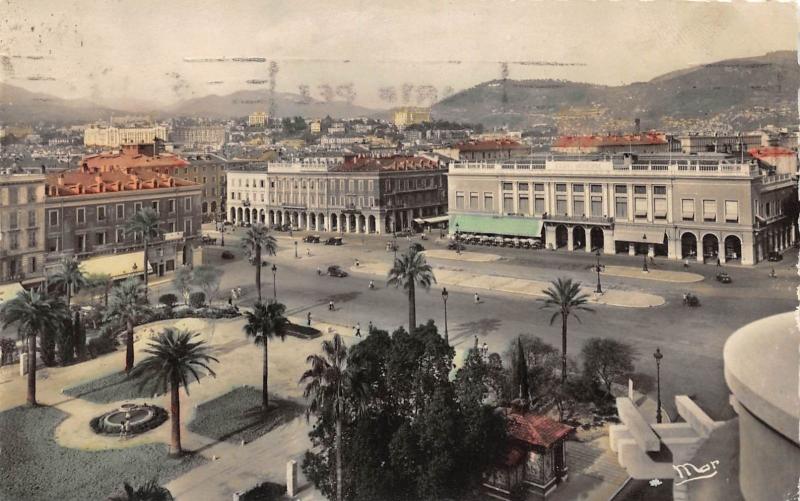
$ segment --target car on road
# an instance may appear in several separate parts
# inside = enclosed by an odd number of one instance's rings
[[[341,269],[341,267],[337,265],[332,265],[327,268],[327,272],[328,276],[333,277],[340,277],[338,278],[347,277],[348,273]]]
[[[448,241],[447,249],[450,250],[464,250],[464,245],[458,242],[454,241],[450,241],[449,243]]]
[[[727,272],[721,272],[716,275],[716,279],[718,282],[725,283],[730,283],[732,282],[731,278]]]
[[[700,306],[700,302],[698,297],[695,295],[691,293],[686,293],[683,297],[683,304],[692,307],[696,307]]]
[[[773,251],[768,254],[768,261],[773,262],[781,261],[783,258],[782,254],[776,251]]]
[[[320,243],[320,238],[322,238],[318,235],[308,235],[303,238],[304,243]]]
[[[230,251],[226,250],[221,253],[221,255],[222,259],[227,260],[231,260],[235,258],[235,255]]]
[[[332,245],[339,246],[343,245],[343,241],[342,237],[330,237],[325,241],[325,245]]]

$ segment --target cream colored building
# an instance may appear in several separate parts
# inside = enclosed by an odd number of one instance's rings
[[[431,121],[431,115],[430,108],[424,107],[402,107],[394,110],[393,116],[395,125],[400,128],[403,128],[409,125],[422,123]]]
[[[44,230],[45,208],[45,176],[40,174],[33,175],[25,174],[2,174],[0,178],[0,284],[14,283],[28,285],[42,281],[45,261],[45,241]]]
[[[659,255],[675,259],[703,259],[713,263],[730,261],[753,264],[766,258],[770,252],[779,252],[795,242],[795,223],[785,211],[788,202],[798,195],[792,175],[764,175],[755,161],[741,162],[736,156],[712,155],[674,155],[627,155],[583,157],[538,156],[501,163],[458,162],[450,165],[448,179],[450,230],[462,236],[469,234],[541,238],[547,248],[563,248],[573,251]]]
[[[117,147],[126,144],[135,144],[152,143],[155,137],[162,140],[167,140],[167,131],[166,127],[161,125],[145,128],[133,128],[101,127],[93,126],[89,127],[84,130],[84,146]]]
[[[253,126],[264,126],[267,122],[268,124],[269,116],[266,112],[254,112],[248,116],[248,125],[252,127]]]

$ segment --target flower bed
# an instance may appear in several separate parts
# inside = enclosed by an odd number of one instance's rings
[[[138,406],[132,412],[145,413],[147,418],[139,420],[134,417],[129,424],[128,431],[128,435],[133,435],[143,433],[159,426],[165,422],[168,418],[168,414],[166,410],[160,407],[145,404],[144,406]],[[95,418],[90,421],[90,425],[94,432],[98,434],[116,435],[120,434],[122,422],[116,423],[110,423],[107,418],[121,414],[125,415],[123,410],[115,409]]]
[[[53,437],[55,428],[67,415],[57,409],[49,407],[18,407],[0,413],[0,433],[2,437],[3,451],[0,455],[0,469],[3,479],[0,483],[0,499],[7,500],[45,501],[56,500],[91,500],[104,499],[119,488],[124,479],[135,486],[155,477],[163,484],[207,461],[200,455],[187,455],[180,458],[169,458],[167,446],[159,443],[121,449],[94,451],[65,448],[58,445]]]

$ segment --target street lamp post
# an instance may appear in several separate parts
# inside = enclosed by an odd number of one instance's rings
[[[273,288],[274,300],[277,301],[277,295],[276,278],[277,266],[273,263],[271,270],[272,268],[273,276]]]
[[[460,244],[459,223],[456,223],[455,228],[455,235],[456,251],[459,256],[461,253]]]
[[[664,355],[660,352],[660,348],[657,348],[653,355],[656,361],[657,367],[657,403],[656,422],[660,424],[662,421],[661,394],[660,393],[660,362]]]
[[[295,258],[298,258],[298,243],[295,239],[294,244]]]
[[[394,258],[396,261],[397,257],[397,246],[398,248],[397,241],[396,232],[397,231],[393,232],[393,246]]]
[[[648,252],[646,250],[643,254],[643,272],[647,273],[648,271],[649,273],[647,262],[647,256]],[[644,233],[642,238],[645,243],[645,245],[647,245],[647,241],[646,234],[645,235]]]
[[[602,292],[600,274],[601,270],[600,257],[600,253],[599,248],[596,252],[597,263],[596,264],[597,282],[596,293],[601,294]]]
[[[224,222],[225,221],[221,222],[220,230],[221,240],[221,246],[224,247],[225,245],[224,237],[225,231],[225,226]]]
[[[445,336],[445,343],[449,346],[448,324],[447,319],[447,306],[448,292],[445,286],[441,293],[444,305],[444,314]]]

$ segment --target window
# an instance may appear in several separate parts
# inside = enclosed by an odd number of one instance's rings
[[[653,194],[656,195],[666,195],[666,186],[653,186]]]
[[[185,197],[184,202],[184,210],[188,212],[192,210],[192,201],[191,197]]]
[[[28,227],[35,227],[37,224],[36,211],[34,210],[29,210],[27,215]]]
[[[30,203],[36,202],[37,197],[35,188],[32,187],[27,190],[28,195],[27,200]],[[31,258],[34,259],[36,258]]]
[[[738,209],[738,201],[734,201],[726,200],[725,203],[725,218],[726,222],[738,222],[739,218]]]
[[[692,199],[682,199],[681,204],[682,220],[687,221],[694,221],[695,216],[694,211],[695,213],[694,200]]]
[[[623,198],[617,198],[615,202],[615,215],[616,219],[628,219],[627,208],[628,204],[627,203],[627,199]]]
[[[503,190],[506,191],[512,191],[513,189],[513,183],[509,182],[503,182],[502,185]]]
[[[469,207],[471,210],[475,210],[479,209],[478,204],[478,193],[476,192],[470,192],[469,199]]]
[[[537,196],[535,199],[534,204],[534,213],[537,214],[543,214],[545,211],[545,201],[544,197]]]
[[[530,209],[529,202],[529,197],[527,193],[520,193],[518,201],[518,212],[522,214],[528,214]]]
[[[602,193],[602,185],[598,185],[594,184],[590,186],[590,192],[593,193]]]
[[[12,250],[17,250],[19,247],[19,237],[18,233],[14,232],[14,233],[9,234],[9,249]]]
[[[159,212],[159,201],[152,201],[151,204],[152,209],[157,212]]]
[[[176,223],[173,221],[171,221],[167,223],[167,232],[171,233],[175,232],[176,228]]]
[[[558,198],[556,201],[556,213],[559,215],[567,215],[567,202],[566,198]]]
[[[35,248],[37,245],[37,241],[36,230],[29,230],[28,233],[28,248]]]
[[[37,265],[37,260],[35,256],[34,256],[29,259],[29,272],[32,273],[36,273],[38,268]]]
[[[508,194],[509,195],[504,195],[503,202],[503,209],[504,213],[512,213],[514,212],[513,201],[512,195]]]
[[[518,190],[521,191],[528,191],[529,187],[528,183],[524,183],[520,182],[519,184],[518,182]]]
[[[49,226],[57,226],[59,222],[59,215],[57,210],[50,210],[48,213],[48,220]]]
[[[637,186],[634,186],[634,194],[640,195],[648,193],[647,192],[646,186],[639,185],[635,185]]]
[[[141,211],[142,209],[142,203],[140,202],[135,202],[134,205],[134,213],[137,213]]]
[[[18,229],[18,212],[14,210],[12,210],[9,214],[9,225],[10,229],[14,230]]]
[[[188,236],[192,235],[192,220],[190,219],[185,219],[184,222],[184,236],[188,237]]]
[[[572,188],[573,193],[583,193],[584,191],[584,185],[580,184],[574,184],[573,183]]]
[[[771,206],[769,202],[766,202],[765,207],[765,213],[766,217],[770,217],[771,215]]]
[[[47,247],[47,251],[52,253],[53,252],[58,252],[59,250],[59,238],[57,237],[53,237],[49,239],[48,238]]]
[[[623,185],[615,185],[614,189],[616,194],[627,194],[627,186]]]
[[[555,189],[556,192],[566,192],[566,184],[562,183],[557,183]]]
[[[494,211],[493,202],[493,193],[489,192],[484,192],[484,210],[489,211]]]
[[[667,202],[666,198],[654,198],[654,219],[666,219],[667,215]]]
[[[106,241],[106,233],[104,232],[100,232],[96,233],[96,243],[98,246],[105,245]]]
[[[77,208],[76,211],[76,223],[79,224],[85,224],[85,208]]]
[[[456,192],[456,208],[459,209],[464,209],[464,201],[465,195],[464,197],[464,192]]]
[[[648,209],[647,198],[641,197],[637,197],[634,201],[635,205],[634,208],[634,216],[637,218],[642,218],[647,217]]]
[[[358,190],[359,192],[363,191],[363,180],[358,180]]]
[[[375,190],[374,189],[374,182],[373,180],[369,180],[368,183],[368,189],[371,191]]]
[[[717,217],[717,209],[715,200],[703,200],[703,217],[704,221],[716,221]]]
[[[81,235],[77,235],[77,242],[76,240],[77,248],[78,252],[85,252],[86,248],[86,235],[82,234]]]
[[[121,243],[124,241],[125,237],[125,232],[123,228],[117,228],[115,234],[116,232],[116,243]]]
[[[584,200],[582,199],[574,199],[573,202],[573,216],[583,216],[585,215],[585,211]]]
[[[534,186],[534,191],[539,192],[545,191],[544,190],[544,184],[542,183],[535,183]]]
[[[117,204],[116,207],[116,217],[119,221],[120,220],[124,219],[124,204]]]
[[[98,206],[97,209],[97,221],[104,221],[106,218],[105,207],[103,206]]]
[[[591,217],[599,217],[603,216],[603,210],[602,197],[592,196],[591,201]]]

